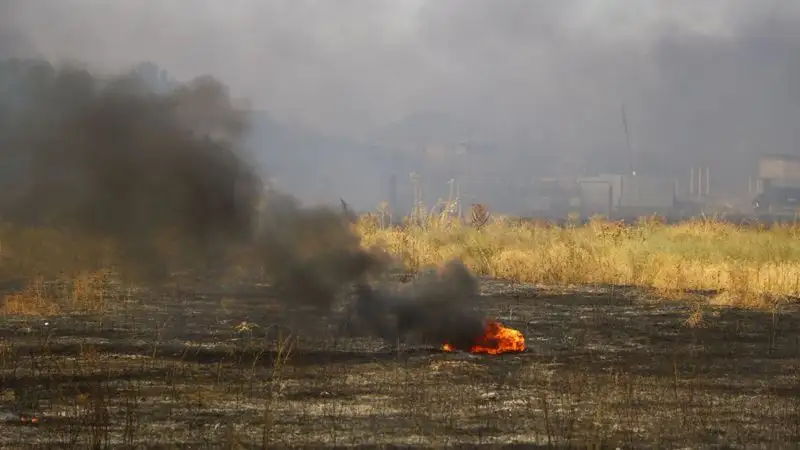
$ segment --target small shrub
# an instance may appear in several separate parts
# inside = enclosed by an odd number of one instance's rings
[[[484,204],[473,204],[471,208],[471,225],[476,229],[480,230],[484,228],[489,222],[490,214],[486,205]]]

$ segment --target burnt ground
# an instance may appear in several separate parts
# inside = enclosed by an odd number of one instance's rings
[[[391,348],[373,339],[342,337],[337,320],[278,309],[264,289],[174,293],[160,298],[138,293],[113,303],[103,315],[38,318],[8,318],[0,319],[2,376],[0,442],[4,448],[232,448],[356,446],[444,447],[449,446],[562,446],[640,448],[794,447],[800,440],[800,309],[788,305],[773,313],[728,309],[705,309],[704,324],[691,328],[684,323],[696,309],[685,303],[650,300],[634,293],[582,290],[558,293],[487,282],[475,307],[526,333],[528,352],[495,356],[440,352],[437,348],[413,347]],[[247,331],[235,327],[243,321],[259,325]],[[38,424],[23,423],[30,415],[38,418]]]

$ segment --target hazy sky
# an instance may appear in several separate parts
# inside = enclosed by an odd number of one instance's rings
[[[366,134],[414,112],[442,112],[461,118],[486,139],[524,140],[544,150],[588,154],[625,148],[620,121],[620,104],[626,103],[633,145],[641,152],[701,159],[711,155],[745,155],[758,151],[793,152],[800,137],[800,0],[224,0],[0,0],[0,51],[9,54],[38,54],[54,59],[78,59],[109,71],[151,59],[182,79],[209,72],[229,84],[233,93],[277,115],[326,132]]]

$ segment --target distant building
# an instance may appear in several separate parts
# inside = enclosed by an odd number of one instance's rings
[[[768,180],[772,181],[797,180],[800,184],[800,157],[792,155],[771,154],[767,154],[759,157],[758,168],[758,178],[762,180]]]

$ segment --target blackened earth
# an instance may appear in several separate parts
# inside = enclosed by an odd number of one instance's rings
[[[789,304],[770,312],[717,308],[647,297],[633,290],[595,289],[556,290],[485,280],[481,300],[463,307],[481,309],[488,317],[525,332],[527,352],[495,356],[443,352],[434,346],[390,345],[378,339],[348,335],[339,318],[277,308],[268,288],[208,289],[154,296],[141,291],[111,303],[105,314],[31,318],[7,317],[0,320],[1,343],[0,442],[3,448],[189,448],[340,447],[579,446],[642,448],[789,446],[800,441],[800,310]]]

